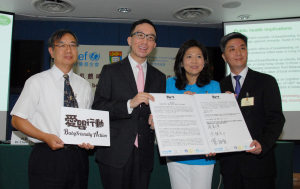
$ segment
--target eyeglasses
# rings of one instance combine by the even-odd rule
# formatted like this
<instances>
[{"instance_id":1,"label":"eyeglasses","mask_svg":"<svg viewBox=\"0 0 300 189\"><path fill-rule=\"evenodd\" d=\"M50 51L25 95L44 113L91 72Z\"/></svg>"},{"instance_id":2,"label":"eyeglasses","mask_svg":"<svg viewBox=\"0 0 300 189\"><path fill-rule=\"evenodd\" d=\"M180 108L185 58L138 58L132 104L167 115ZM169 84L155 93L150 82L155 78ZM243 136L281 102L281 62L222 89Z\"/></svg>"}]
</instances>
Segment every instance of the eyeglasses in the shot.
<instances>
[{"instance_id":1,"label":"eyeglasses","mask_svg":"<svg viewBox=\"0 0 300 189\"><path fill-rule=\"evenodd\" d=\"M134 34L135 35L138 37L136 38L143 39L145 38L145 35L149 41L155 41L157 37L155 35L151 34L146 34L142 32L136 32L130 35L131 38Z\"/></svg>"},{"instance_id":2,"label":"eyeglasses","mask_svg":"<svg viewBox=\"0 0 300 189\"><path fill-rule=\"evenodd\" d=\"M73 50L78 49L76 48L80 45L76 44L60 44L58 45L54 45L52 46L56 46L61 50L65 50L69 47L68 46Z\"/></svg>"}]
</instances>

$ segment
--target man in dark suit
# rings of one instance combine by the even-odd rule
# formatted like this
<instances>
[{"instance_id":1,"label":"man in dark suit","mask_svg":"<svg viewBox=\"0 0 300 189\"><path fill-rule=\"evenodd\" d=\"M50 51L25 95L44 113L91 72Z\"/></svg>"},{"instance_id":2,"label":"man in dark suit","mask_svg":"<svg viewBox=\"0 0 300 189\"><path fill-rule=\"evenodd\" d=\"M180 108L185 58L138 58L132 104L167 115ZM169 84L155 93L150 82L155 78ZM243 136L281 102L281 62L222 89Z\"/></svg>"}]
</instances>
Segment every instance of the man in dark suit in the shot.
<instances>
[{"instance_id":1,"label":"man in dark suit","mask_svg":"<svg viewBox=\"0 0 300 189\"><path fill-rule=\"evenodd\" d=\"M227 62L230 68L231 74L229 75L220 82L221 92L235 93L240 108L248 128L253 140L250 146L254 148L244 152L222 154L220 159L221 171L224 181L225 188L235 189L252 188L256 189L260 188L264 189L271 188L275 188L275 181L276 169L274 149L275 144L282 131L284 125L285 119L282 112L281 98L279 88L276 80L272 76L254 71L247 67L247 37L239 33L234 32L224 36L221 40L221 44L222 56L225 62ZM243 102L248 99L247 103Z\"/></svg>"},{"instance_id":2,"label":"man in dark suit","mask_svg":"<svg viewBox=\"0 0 300 189\"><path fill-rule=\"evenodd\" d=\"M147 57L156 45L156 29L152 22L146 19L134 22L131 28L130 35L127 40L132 52L126 58L119 62L104 66L101 72L92 109L109 111L110 117L110 124L111 146L98 148L96 158L99 165L100 173L104 188L111 188L115 189L122 188L148 188L150 176L154 161L154 132L148 123L148 119L150 114L149 101L155 98L148 93L164 93L166 86L166 76L154 67L147 63ZM140 89L139 85L144 85L144 89Z\"/></svg>"}]
</instances>

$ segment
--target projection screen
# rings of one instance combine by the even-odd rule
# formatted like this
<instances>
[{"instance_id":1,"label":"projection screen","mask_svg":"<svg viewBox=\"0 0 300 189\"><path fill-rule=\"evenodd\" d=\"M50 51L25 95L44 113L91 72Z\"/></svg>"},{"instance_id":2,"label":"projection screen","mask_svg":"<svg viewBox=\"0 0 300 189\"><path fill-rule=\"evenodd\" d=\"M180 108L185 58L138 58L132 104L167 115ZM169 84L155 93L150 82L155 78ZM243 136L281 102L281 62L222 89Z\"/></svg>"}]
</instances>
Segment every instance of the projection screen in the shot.
<instances>
[{"instance_id":1,"label":"projection screen","mask_svg":"<svg viewBox=\"0 0 300 189\"><path fill-rule=\"evenodd\" d=\"M300 60L300 18L295 19L264 20L258 21L247 21L223 23L224 35L233 32L240 32L248 37L248 68L274 76L276 79L280 88L283 109L286 121L283 131L280 137L281 140L300 140ZM227 74L231 73L227 66Z\"/></svg>"},{"instance_id":2,"label":"projection screen","mask_svg":"<svg viewBox=\"0 0 300 189\"><path fill-rule=\"evenodd\" d=\"M0 63L1 67L0 72L0 103L0 140L5 140L6 138L7 115L8 107L9 88L10 66L11 50L12 38L13 26L14 14L10 13L2 12L0 12L0 53L1 61Z\"/></svg>"}]
</instances>

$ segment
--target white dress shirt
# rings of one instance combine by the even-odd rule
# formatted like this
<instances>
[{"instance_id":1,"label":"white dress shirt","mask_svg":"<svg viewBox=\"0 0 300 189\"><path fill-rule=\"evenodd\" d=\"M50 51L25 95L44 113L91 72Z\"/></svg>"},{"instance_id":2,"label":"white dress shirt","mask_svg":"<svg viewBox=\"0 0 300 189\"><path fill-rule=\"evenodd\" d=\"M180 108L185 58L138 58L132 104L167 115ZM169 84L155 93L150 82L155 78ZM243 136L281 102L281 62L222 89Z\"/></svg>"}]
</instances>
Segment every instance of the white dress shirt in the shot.
<instances>
[{"instance_id":1,"label":"white dress shirt","mask_svg":"<svg viewBox=\"0 0 300 189\"><path fill-rule=\"evenodd\" d=\"M134 74L135 80L137 83L137 79L139 70L137 66L138 64L131 56L129 53L128 58L130 63ZM145 63L144 61L141 65L143 69L144 77L144 84L146 80L147 66L147 60L146 58Z\"/></svg>"},{"instance_id":2,"label":"white dress shirt","mask_svg":"<svg viewBox=\"0 0 300 189\"><path fill-rule=\"evenodd\" d=\"M64 105L64 79L63 77L64 73L54 65L51 69L32 76L26 82L22 92L11 113L11 114L27 120L34 126L45 133L54 134L59 137L60 122L61 114L61 109ZM74 92L75 97L78 103L79 108L86 109L90 109L93 102L93 93L90 84L86 80L79 76L73 73L73 69L68 73L71 86ZM29 137L34 142L40 142L42 141Z\"/></svg>"},{"instance_id":3,"label":"white dress shirt","mask_svg":"<svg viewBox=\"0 0 300 189\"><path fill-rule=\"evenodd\" d=\"M244 82L248 71L248 67L246 66L243 71L238 74L239 75L242 77L239 79L241 89ZM235 74L231 72L231 78L233 86L234 91L236 86L236 80L232 77L236 76Z\"/></svg>"},{"instance_id":4,"label":"white dress shirt","mask_svg":"<svg viewBox=\"0 0 300 189\"><path fill-rule=\"evenodd\" d=\"M137 79L139 70L137 66L138 64L131 56L129 53L128 58L133 71L134 77L137 84ZM147 66L147 58L141 65L143 69L144 77L144 85L146 80ZM127 105L128 113L131 114L133 110L133 108L130 108L130 104L131 98L129 101L128 99Z\"/></svg>"}]
</instances>

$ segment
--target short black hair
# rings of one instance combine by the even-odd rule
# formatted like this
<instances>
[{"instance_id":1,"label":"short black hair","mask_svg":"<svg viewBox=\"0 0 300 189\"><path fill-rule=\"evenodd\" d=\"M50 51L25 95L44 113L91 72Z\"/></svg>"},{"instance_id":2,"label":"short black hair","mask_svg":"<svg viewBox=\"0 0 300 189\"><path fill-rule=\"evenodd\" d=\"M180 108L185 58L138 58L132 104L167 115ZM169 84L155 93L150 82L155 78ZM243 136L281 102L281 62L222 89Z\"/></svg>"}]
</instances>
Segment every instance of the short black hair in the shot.
<instances>
[{"instance_id":1,"label":"short black hair","mask_svg":"<svg viewBox=\"0 0 300 189\"><path fill-rule=\"evenodd\" d=\"M233 39L237 38L242 39L245 43L247 47L247 37L244 35L240 33L236 32L231 32L233 33L230 33L224 36L221 40L220 44L221 50L223 54L225 53L225 49L228 41L232 39Z\"/></svg>"},{"instance_id":2,"label":"short black hair","mask_svg":"<svg viewBox=\"0 0 300 189\"><path fill-rule=\"evenodd\" d=\"M60 29L62 30L58 30L53 33L50 37L48 41L48 47L52 47L53 49L55 41L60 40L64 35L68 33L72 35L75 39L77 45L78 43L78 39L76 35L70 30L66 29Z\"/></svg>"},{"instance_id":3,"label":"short black hair","mask_svg":"<svg viewBox=\"0 0 300 189\"><path fill-rule=\"evenodd\" d=\"M202 87L210 83L211 79L211 75L209 71L209 67L208 52L205 46L201 43L196 40L192 39L183 43L178 51L178 52L175 58L174 70L176 78L176 82L175 84L176 88L180 90L184 90L187 84L189 83L186 76L186 72L184 68L185 67L180 66L183 61L184 56L187 50L191 48L192 47L198 47L202 52L205 63L203 68L198 77L196 83L198 87Z\"/></svg>"},{"instance_id":4,"label":"short black hair","mask_svg":"<svg viewBox=\"0 0 300 189\"><path fill-rule=\"evenodd\" d=\"M128 36L131 36L137 25L143 24L146 23L151 25L151 27L152 25L155 31L157 37L157 31L155 26L150 20L146 19L142 19L140 20L139 20L133 23L130 30L130 35Z\"/></svg>"}]
</instances>

